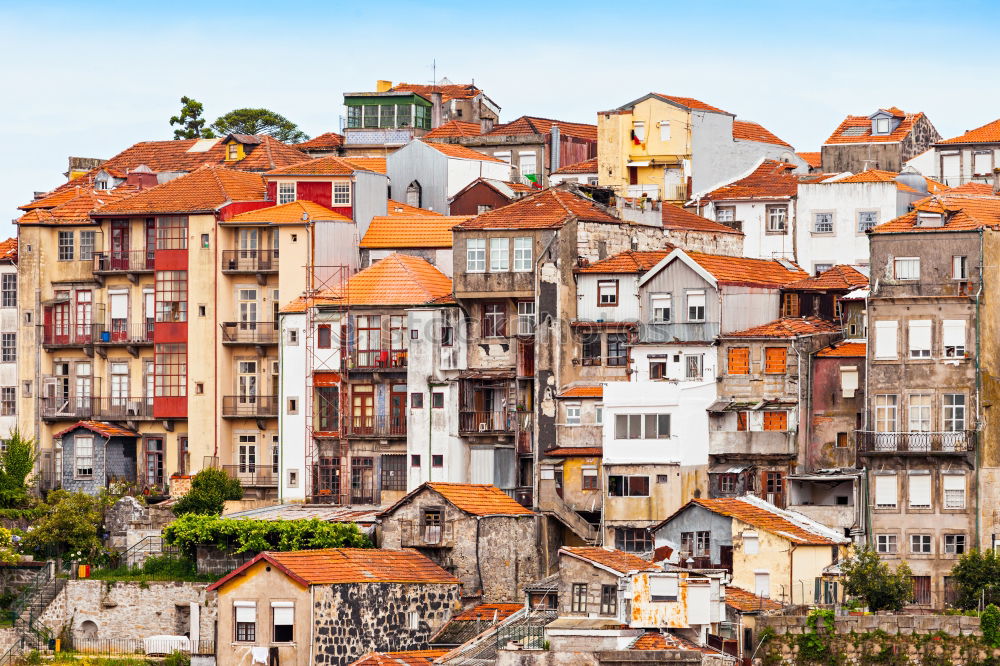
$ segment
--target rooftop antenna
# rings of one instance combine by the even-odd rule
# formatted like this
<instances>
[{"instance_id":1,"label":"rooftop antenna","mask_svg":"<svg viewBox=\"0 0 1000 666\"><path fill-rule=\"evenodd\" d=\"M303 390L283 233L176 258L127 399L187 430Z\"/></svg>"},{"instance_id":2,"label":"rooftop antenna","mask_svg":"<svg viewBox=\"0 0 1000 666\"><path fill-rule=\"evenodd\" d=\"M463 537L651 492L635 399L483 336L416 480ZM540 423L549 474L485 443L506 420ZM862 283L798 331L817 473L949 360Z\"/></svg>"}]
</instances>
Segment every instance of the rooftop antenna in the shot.
<instances>
[{"instance_id":1,"label":"rooftop antenna","mask_svg":"<svg viewBox=\"0 0 1000 666\"><path fill-rule=\"evenodd\" d=\"M435 91L437 86L436 67L436 57L432 61L432 87Z\"/></svg>"}]
</instances>

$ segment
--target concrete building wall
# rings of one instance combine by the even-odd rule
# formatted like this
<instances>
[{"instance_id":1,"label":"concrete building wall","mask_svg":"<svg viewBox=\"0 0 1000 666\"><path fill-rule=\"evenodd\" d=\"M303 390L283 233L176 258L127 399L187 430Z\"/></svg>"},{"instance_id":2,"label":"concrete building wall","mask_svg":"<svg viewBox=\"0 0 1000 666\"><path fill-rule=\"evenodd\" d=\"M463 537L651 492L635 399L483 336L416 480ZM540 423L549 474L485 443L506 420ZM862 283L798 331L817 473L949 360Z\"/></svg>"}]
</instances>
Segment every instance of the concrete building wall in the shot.
<instances>
[{"instance_id":1,"label":"concrete building wall","mask_svg":"<svg viewBox=\"0 0 1000 666\"><path fill-rule=\"evenodd\" d=\"M710 531L710 557L712 564L720 563L721 547L733 545L732 518L717 514L697 505L693 505L677 515L653 533L655 547L669 546L677 552L681 552L682 533Z\"/></svg>"},{"instance_id":2,"label":"concrete building wall","mask_svg":"<svg viewBox=\"0 0 1000 666\"><path fill-rule=\"evenodd\" d=\"M638 277L634 274L614 274L582 273L577 275L577 317L584 321L626 322L639 320L638 291ZM614 283L617 289L617 304L612 306L601 305L598 301L598 285L606 282Z\"/></svg>"},{"instance_id":3,"label":"concrete building wall","mask_svg":"<svg viewBox=\"0 0 1000 666\"><path fill-rule=\"evenodd\" d=\"M623 608L614 614L601 614L601 592L604 585L615 586L617 599L617 588L620 577L605 569L595 566L591 563L561 552L559 558L559 581L558 585L559 615L563 617L597 617L619 618L623 616ZM573 590L574 584L586 584L585 609L573 610Z\"/></svg>"},{"instance_id":4,"label":"concrete building wall","mask_svg":"<svg viewBox=\"0 0 1000 666\"><path fill-rule=\"evenodd\" d=\"M743 254L738 256L767 259L776 258L785 258L795 261L797 257L795 236L797 224L797 206L794 199L783 198L772 200L717 200L708 202L701 210L700 214L709 219L717 219L717 211L719 207L734 207L734 220L740 222L743 233ZM786 206L786 230L782 232L769 232L767 228L768 206Z\"/></svg>"}]
</instances>

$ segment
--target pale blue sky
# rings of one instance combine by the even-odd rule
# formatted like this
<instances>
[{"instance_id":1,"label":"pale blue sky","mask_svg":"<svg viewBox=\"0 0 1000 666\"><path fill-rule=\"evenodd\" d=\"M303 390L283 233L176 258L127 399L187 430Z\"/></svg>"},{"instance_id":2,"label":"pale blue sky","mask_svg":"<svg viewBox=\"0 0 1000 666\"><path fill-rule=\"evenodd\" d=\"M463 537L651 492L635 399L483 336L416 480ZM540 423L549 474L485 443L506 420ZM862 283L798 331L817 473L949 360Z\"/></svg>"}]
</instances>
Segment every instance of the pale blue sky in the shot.
<instances>
[{"instance_id":1,"label":"pale blue sky","mask_svg":"<svg viewBox=\"0 0 1000 666\"><path fill-rule=\"evenodd\" d=\"M372 90L375 80L430 82L432 58L438 61L438 74L459 83L474 79L502 108L502 121L526 114L595 123L595 114L651 91L694 97L762 124L800 150L816 150L845 114L866 114L889 105L926 112L941 134L948 137L1000 117L1000 95L994 46L1000 19L1000 5L971 1L955 7L930 2L566 2L289 2L0 2L0 143L5 149L0 172L0 233L14 233L8 222L33 193L60 184L68 156L109 157L135 141L172 138L168 118L177 112L182 94L203 101L209 121L236 106L265 106L285 114L311 135L338 129L343 91Z\"/></svg>"}]
</instances>

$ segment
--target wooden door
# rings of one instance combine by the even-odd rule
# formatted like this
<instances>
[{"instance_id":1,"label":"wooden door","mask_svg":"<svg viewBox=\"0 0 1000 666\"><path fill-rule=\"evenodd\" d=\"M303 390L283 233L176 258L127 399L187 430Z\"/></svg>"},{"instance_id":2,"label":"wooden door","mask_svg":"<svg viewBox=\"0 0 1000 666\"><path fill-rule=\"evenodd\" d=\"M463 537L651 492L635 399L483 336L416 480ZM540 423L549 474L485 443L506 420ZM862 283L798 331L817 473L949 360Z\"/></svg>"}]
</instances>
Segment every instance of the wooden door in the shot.
<instances>
[{"instance_id":1,"label":"wooden door","mask_svg":"<svg viewBox=\"0 0 1000 666\"><path fill-rule=\"evenodd\" d=\"M145 268L150 270L154 268L155 263L156 233L155 218L148 218L145 223Z\"/></svg>"},{"instance_id":2,"label":"wooden door","mask_svg":"<svg viewBox=\"0 0 1000 666\"><path fill-rule=\"evenodd\" d=\"M112 270L129 270L129 220L116 220L111 223L110 238L110 265Z\"/></svg>"},{"instance_id":3,"label":"wooden door","mask_svg":"<svg viewBox=\"0 0 1000 666\"><path fill-rule=\"evenodd\" d=\"M389 434L405 434L406 430L406 389L405 385L394 385L391 390L390 397L390 429Z\"/></svg>"},{"instance_id":4,"label":"wooden door","mask_svg":"<svg viewBox=\"0 0 1000 666\"><path fill-rule=\"evenodd\" d=\"M352 388L352 431L357 434L372 434L374 425L374 386L370 385L357 385Z\"/></svg>"}]
</instances>

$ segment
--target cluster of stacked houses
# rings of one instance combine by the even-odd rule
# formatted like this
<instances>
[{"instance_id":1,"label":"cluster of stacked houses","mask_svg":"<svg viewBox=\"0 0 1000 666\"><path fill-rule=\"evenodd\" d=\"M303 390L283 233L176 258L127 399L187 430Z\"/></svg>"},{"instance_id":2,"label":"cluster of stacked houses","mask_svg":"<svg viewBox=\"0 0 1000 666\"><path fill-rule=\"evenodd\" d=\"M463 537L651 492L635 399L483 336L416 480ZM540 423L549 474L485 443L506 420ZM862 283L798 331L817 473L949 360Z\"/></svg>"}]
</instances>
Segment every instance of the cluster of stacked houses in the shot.
<instances>
[{"instance_id":1,"label":"cluster of stacked houses","mask_svg":"<svg viewBox=\"0 0 1000 666\"><path fill-rule=\"evenodd\" d=\"M501 125L498 106L476 86L380 84L375 92L346 93L343 131L291 146L264 135L138 143L108 160L71 159L68 182L22 206L17 239L0 248L1 414L38 441L41 485L96 492L112 483L134 483L150 494L178 494L203 467L221 467L260 500L383 507L383 547L415 547L447 570L427 569L427 593L443 627L450 607L478 591L483 602L544 604L551 593L560 618L546 635L568 641L584 626L615 650L660 627L696 628L679 638L702 646L726 619L720 607L739 597L744 610L835 599L838 560L847 544L871 544L884 558L911 564L918 606L941 607L949 598L948 571L966 549L992 548L1000 527L992 499L1000 490L1000 454L988 433L997 359L989 280L997 265L1000 195L995 180L1000 121L944 141L925 115L890 108L846 118L817 153L798 153L767 129L697 100L653 93L597 115L597 126L525 116ZM348 583L362 562L347 552L343 565L296 556L263 556L234 579L259 571L265 589L276 569L298 582L292 603L320 608L315 586ZM514 515L531 530L517 537L461 534L448 506L469 515ZM491 493L503 508L478 514L441 490L447 486ZM304 611L294 622L316 624L312 649L355 657ZM479 553L451 554L482 543L520 545L484 569ZM239 628L251 616L247 598L233 607L234 642L255 646ZM415 632L406 647L425 647L434 623L391 621ZM681 585L692 619L664 624ZM735 632L737 654L752 641Z\"/></svg>"}]
</instances>

